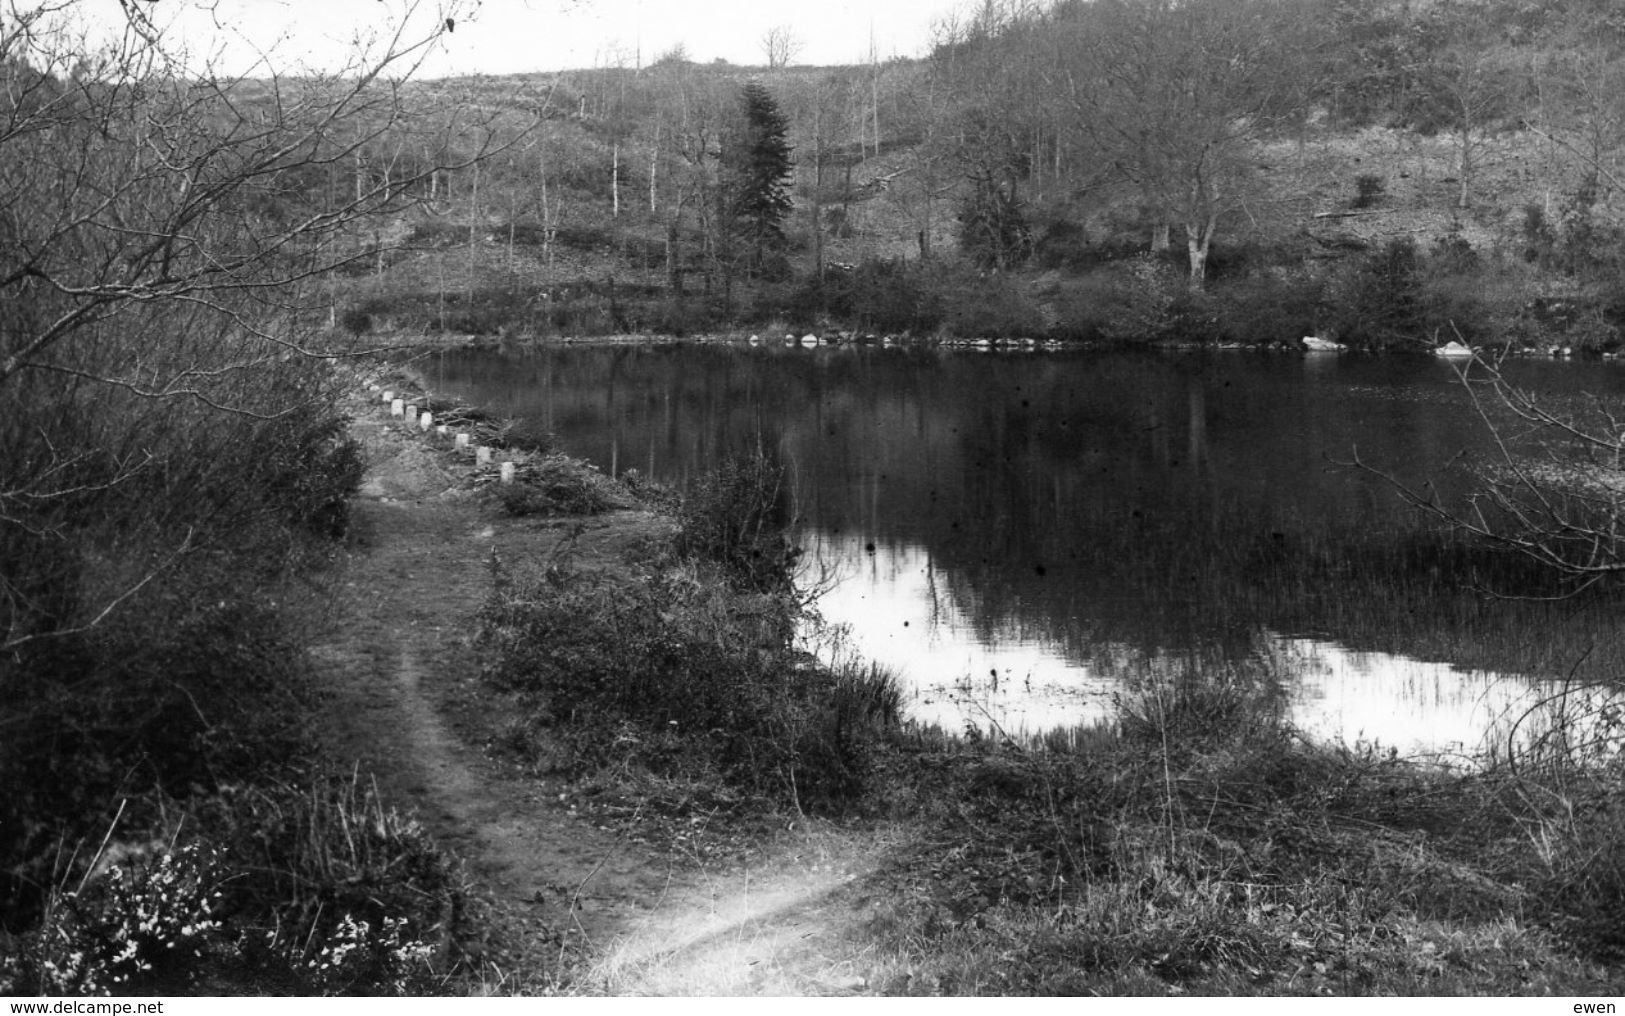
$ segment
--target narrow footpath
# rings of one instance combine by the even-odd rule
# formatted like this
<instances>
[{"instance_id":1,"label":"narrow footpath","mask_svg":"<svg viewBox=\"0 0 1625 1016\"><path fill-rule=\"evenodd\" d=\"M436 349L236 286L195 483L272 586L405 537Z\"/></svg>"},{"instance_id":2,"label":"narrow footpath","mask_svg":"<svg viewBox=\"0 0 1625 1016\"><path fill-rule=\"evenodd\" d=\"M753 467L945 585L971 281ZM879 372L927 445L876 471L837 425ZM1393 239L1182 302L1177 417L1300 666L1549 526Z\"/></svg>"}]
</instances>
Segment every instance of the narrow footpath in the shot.
<instances>
[{"instance_id":1,"label":"narrow footpath","mask_svg":"<svg viewBox=\"0 0 1625 1016\"><path fill-rule=\"evenodd\" d=\"M860 958L851 954L851 922L864 920L863 877L883 852L873 834L851 838L829 832L786 838L771 860L747 870L708 871L658 855L627 830L598 826L569 807L562 788L529 775L484 749L502 723L481 710L475 619L491 588L491 560L545 559L568 537L582 566L612 567L668 523L646 512L626 511L585 518L516 519L501 514L473 490L473 462L452 452L449 439L410 430L382 404L357 403L352 431L368 454L368 474L353 507L353 535L330 611L330 630L315 652L326 694L321 736L330 756L372 776L386 805L416 816L441 845L462 858L474 885L469 921L481 931L462 946L487 970L486 987L499 993L543 991L569 975L566 990L638 994L862 994L869 986Z\"/></svg>"}]
</instances>

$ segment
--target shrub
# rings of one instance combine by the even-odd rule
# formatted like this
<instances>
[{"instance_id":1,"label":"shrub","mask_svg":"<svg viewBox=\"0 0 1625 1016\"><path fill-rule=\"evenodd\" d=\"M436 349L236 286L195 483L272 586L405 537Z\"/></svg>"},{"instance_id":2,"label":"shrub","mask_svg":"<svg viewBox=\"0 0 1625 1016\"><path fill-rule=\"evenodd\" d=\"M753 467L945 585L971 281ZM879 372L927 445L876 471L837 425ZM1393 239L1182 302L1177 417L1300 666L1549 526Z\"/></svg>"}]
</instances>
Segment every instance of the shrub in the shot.
<instances>
[{"instance_id":1,"label":"shrub","mask_svg":"<svg viewBox=\"0 0 1625 1016\"><path fill-rule=\"evenodd\" d=\"M482 641L488 651L487 679L502 689L520 693L536 722L557 728L549 740L568 739L577 764L588 768L633 763L671 777L714 778L750 793L807 808L838 808L853 802L867 787L870 751L879 730L896 722L897 694L884 673L835 676L791 649L787 601L731 593L690 567L647 572L630 583L615 583L555 563L539 581L508 579L482 614ZM530 733L517 729L509 742L524 749Z\"/></svg>"},{"instance_id":2,"label":"shrub","mask_svg":"<svg viewBox=\"0 0 1625 1016\"><path fill-rule=\"evenodd\" d=\"M1322 312L1323 281L1311 275L1294 273L1287 275L1257 275L1232 281L1212 289L1213 311L1216 317L1215 331L1220 339L1244 343L1275 342L1296 343L1301 336L1316 333Z\"/></svg>"},{"instance_id":3,"label":"shrub","mask_svg":"<svg viewBox=\"0 0 1625 1016\"><path fill-rule=\"evenodd\" d=\"M231 780L256 778L302 751L306 685L293 613L272 603L289 574L325 559L318 541L345 529L348 495L358 484L362 461L334 407L341 381L325 363L303 357L257 359L251 376L232 360L245 350L230 338L181 330L159 344L137 350L114 334L58 351L76 370L118 378L136 370L193 369L197 398L143 395L69 374L30 371L7 386L13 412L0 414L0 595L0 687L5 703L0 731L0 923L13 932L37 926L46 913L62 844L93 842L109 801L132 800L126 824L139 832L159 822L158 787L179 807Z\"/></svg>"},{"instance_id":4,"label":"shrub","mask_svg":"<svg viewBox=\"0 0 1625 1016\"><path fill-rule=\"evenodd\" d=\"M516 469L514 482L496 487L497 499L508 513L517 516L544 514L588 515L635 506L635 499L622 485L585 463L560 455L551 455L536 462L526 463Z\"/></svg>"},{"instance_id":5,"label":"shrub","mask_svg":"<svg viewBox=\"0 0 1625 1016\"><path fill-rule=\"evenodd\" d=\"M358 338L372 330L373 322L371 313L363 307L349 307L340 315L339 323L342 328L353 337Z\"/></svg>"},{"instance_id":6,"label":"shrub","mask_svg":"<svg viewBox=\"0 0 1625 1016\"><path fill-rule=\"evenodd\" d=\"M425 994L443 987L436 970L457 928L464 891L462 874L417 824L383 808L374 789L355 776L315 782L306 790L273 781L262 789L235 785L191 804L185 820L197 839L177 849L159 842L114 841L110 829L94 858L59 873L33 928L12 937L0 965L0 993L149 994L187 990L196 983L290 994Z\"/></svg>"},{"instance_id":7,"label":"shrub","mask_svg":"<svg viewBox=\"0 0 1625 1016\"><path fill-rule=\"evenodd\" d=\"M499 573L497 591L481 615L482 644L487 648L486 680L522 696L532 718L510 731L509 744L529 753L532 724L554 725L571 744L576 763L589 767L630 761L668 775L720 779L728 785L801 807L841 807L859 797L867 785L870 751L879 732L897 722L900 699L893 678L879 670L849 667L831 671L793 647L798 624L805 618L793 575L799 552L784 531L782 471L761 457L727 462L683 500L671 552L657 557L665 563L620 582L575 571L566 550L532 578Z\"/></svg>"},{"instance_id":8,"label":"shrub","mask_svg":"<svg viewBox=\"0 0 1625 1016\"><path fill-rule=\"evenodd\" d=\"M1391 239L1381 250L1369 254L1335 296L1333 313L1337 332L1350 340L1376 346L1421 342L1425 334L1426 326L1422 265L1415 241L1408 236Z\"/></svg>"},{"instance_id":9,"label":"shrub","mask_svg":"<svg viewBox=\"0 0 1625 1016\"><path fill-rule=\"evenodd\" d=\"M1033 249L1032 231L1027 222L1024 205L1017 196L1015 183L989 171L980 171L972 174L972 185L959 207L957 236L962 254L979 268L1002 270L1019 266L1031 256Z\"/></svg>"},{"instance_id":10,"label":"shrub","mask_svg":"<svg viewBox=\"0 0 1625 1016\"><path fill-rule=\"evenodd\" d=\"M1080 270L1092 264L1098 257L1091 248L1085 228L1078 221L1062 218L1056 218L1044 225L1034 244L1034 260L1041 269L1065 269Z\"/></svg>"},{"instance_id":11,"label":"shrub","mask_svg":"<svg viewBox=\"0 0 1625 1016\"><path fill-rule=\"evenodd\" d=\"M1119 728L1125 740L1185 754L1207 750L1219 744L1236 744L1261 737L1273 743L1284 731L1282 681L1265 661L1152 661L1145 672L1129 676L1125 682L1126 692L1115 697Z\"/></svg>"},{"instance_id":12,"label":"shrub","mask_svg":"<svg viewBox=\"0 0 1625 1016\"><path fill-rule=\"evenodd\" d=\"M959 337L1000 339L1037 336L1045 331L1045 324L1037 306L1027 295L1019 281L1001 273L984 275L959 275L946 287L949 294L945 299L945 327Z\"/></svg>"},{"instance_id":13,"label":"shrub","mask_svg":"<svg viewBox=\"0 0 1625 1016\"><path fill-rule=\"evenodd\" d=\"M198 820L222 846L220 858L234 875L222 885L222 910L231 916L239 953L234 959L249 972L279 983L298 994L414 994L428 990L434 962L454 934L465 892L463 875L418 823L384 806L374 787L356 775L313 781L307 789L276 783L264 789L234 788L212 801Z\"/></svg>"},{"instance_id":14,"label":"shrub","mask_svg":"<svg viewBox=\"0 0 1625 1016\"><path fill-rule=\"evenodd\" d=\"M1552 265L1558 237L1541 204L1529 203L1524 206L1521 226L1523 243L1522 255L1525 260L1546 269Z\"/></svg>"},{"instance_id":15,"label":"shrub","mask_svg":"<svg viewBox=\"0 0 1625 1016\"><path fill-rule=\"evenodd\" d=\"M142 795L151 787L166 787L178 805L234 780L251 779L303 752L306 685L284 618L268 606L254 606L238 600L229 568L214 572L194 567L165 581L141 611L109 619L100 629L76 637L28 643L15 653L5 686L10 700L6 737L0 740L0 782L10 789L0 797L0 855L6 862L0 886L0 921L14 929L36 922L44 904L41 887L54 883L60 842L83 842L98 834L108 801L135 799L125 826L139 828L157 821L162 809Z\"/></svg>"},{"instance_id":16,"label":"shrub","mask_svg":"<svg viewBox=\"0 0 1625 1016\"><path fill-rule=\"evenodd\" d=\"M868 259L853 267L827 266L822 282L811 277L788 297L784 310L792 320L811 321L826 315L847 322L860 329L891 333L924 333L934 330L944 317L936 278L928 267L893 259Z\"/></svg>"},{"instance_id":17,"label":"shrub","mask_svg":"<svg viewBox=\"0 0 1625 1016\"><path fill-rule=\"evenodd\" d=\"M1187 289L1166 260L1147 254L1099 268L1055 288L1050 299L1056 318L1050 334L1057 338L1100 339L1112 342L1146 342L1164 337L1170 329L1175 300Z\"/></svg>"},{"instance_id":18,"label":"shrub","mask_svg":"<svg viewBox=\"0 0 1625 1016\"><path fill-rule=\"evenodd\" d=\"M663 512L674 513L680 510L682 502L680 495L673 489L645 475L635 468L624 470L619 479L621 483L631 495L647 506Z\"/></svg>"},{"instance_id":19,"label":"shrub","mask_svg":"<svg viewBox=\"0 0 1625 1016\"><path fill-rule=\"evenodd\" d=\"M720 565L731 584L744 591L784 595L792 591L795 569L802 552L788 533L789 520L783 468L759 454L749 459L727 459L688 493L678 514L679 530L674 544L678 554L706 559Z\"/></svg>"},{"instance_id":20,"label":"shrub","mask_svg":"<svg viewBox=\"0 0 1625 1016\"><path fill-rule=\"evenodd\" d=\"M60 886L51 891L40 926L21 937L20 946L8 960L0 960L0 994L37 994L60 995L168 993L193 981L201 967L205 949L218 938L222 874L216 857L194 844L87 874L73 891Z\"/></svg>"},{"instance_id":21,"label":"shrub","mask_svg":"<svg viewBox=\"0 0 1625 1016\"><path fill-rule=\"evenodd\" d=\"M717 326L720 316L716 308L700 297L665 299L651 305L648 311L648 321L650 329L658 333L680 337L709 330Z\"/></svg>"},{"instance_id":22,"label":"shrub","mask_svg":"<svg viewBox=\"0 0 1625 1016\"><path fill-rule=\"evenodd\" d=\"M1372 207L1380 203L1385 195L1385 182L1382 177L1372 174L1362 174L1355 177L1356 195L1351 206L1356 209L1363 209Z\"/></svg>"}]
</instances>

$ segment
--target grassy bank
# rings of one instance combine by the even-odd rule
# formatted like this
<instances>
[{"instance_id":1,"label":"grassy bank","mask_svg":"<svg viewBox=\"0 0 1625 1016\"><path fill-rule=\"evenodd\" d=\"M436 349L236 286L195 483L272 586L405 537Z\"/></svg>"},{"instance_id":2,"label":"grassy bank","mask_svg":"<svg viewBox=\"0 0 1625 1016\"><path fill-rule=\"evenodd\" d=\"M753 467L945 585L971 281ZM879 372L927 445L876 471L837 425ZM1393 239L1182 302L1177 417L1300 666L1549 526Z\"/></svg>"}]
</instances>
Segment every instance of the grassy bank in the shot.
<instances>
[{"instance_id":1,"label":"grassy bank","mask_svg":"<svg viewBox=\"0 0 1625 1016\"><path fill-rule=\"evenodd\" d=\"M755 856L797 825L809 836L874 837L879 855L853 891L853 923L810 981L881 994L1608 994L1624 986L1625 827L1614 809L1625 774L1617 760L1549 739L1521 757L1449 770L1430 760L1308 742L1282 719L1283 660L1167 664L1123 692L1109 725L1018 743L1000 737L956 738L898 723L896 694L885 677L856 667L836 674L797 654L789 631L804 605L781 577L792 543L773 527L772 471L733 469L688 502L676 540L647 547L633 566L612 576L583 574L564 554L524 575L502 574L485 617L488 687L513 714L503 744L533 771L562 779L594 815L695 861ZM688 972L663 983L701 992L735 985ZM577 990L603 987L585 967Z\"/></svg>"},{"instance_id":2,"label":"grassy bank","mask_svg":"<svg viewBox=\"0 0 1625 1016\"><path fill-rule=\"evenodd\" d=\"M922 842L886 876L894 888L869 925L876 989L909 994L1612 994L1620 990L1618 824L1604 804L1618 794L1618 775L1440 771L1394 756L1308 745L1282 726L1215 708L1211 690L1167 689L1125 705L1116 730L1058 750L994 745L935 745L912 752L904 767L918 782Z\"/></svg>"}]
</instances>

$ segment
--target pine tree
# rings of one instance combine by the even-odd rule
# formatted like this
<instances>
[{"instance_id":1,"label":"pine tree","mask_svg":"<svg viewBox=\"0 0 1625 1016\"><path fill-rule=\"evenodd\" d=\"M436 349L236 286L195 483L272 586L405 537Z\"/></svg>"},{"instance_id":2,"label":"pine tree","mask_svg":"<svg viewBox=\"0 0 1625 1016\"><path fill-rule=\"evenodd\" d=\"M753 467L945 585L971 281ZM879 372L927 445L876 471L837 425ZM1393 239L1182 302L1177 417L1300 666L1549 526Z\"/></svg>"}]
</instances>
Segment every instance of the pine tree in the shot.
<instances>
[{"instance_id":1,"label":"pine tree","mask_svg":"<svg viewBox=\"0 0 1625 1016\"><path fill-rule=\"evenodd\" d=\"M959 216L959 240L962 251L980 268L1002 270L1019 265L1030 255L1032 248L1031 232L1013 182L1003 186L991 172L983 171L972 175L972 187L962 203Z\"/></svg>"},{"instance_id":2,"label":"pine tree","mask_svg":"<svg viewBox=\"0 0 1625 1016\"><path fill-rule=\"evenodd\" d=\"M749 274L760 274L769 264L769 256L782 251L787 244L782 225L793 207L788 187L792 170L791 147L787 141L788 121L769 92L761 83L751 82L742 91L742 119L724 153L726 215L730 231L744 246Z\"/></svg>"}]
</instances>

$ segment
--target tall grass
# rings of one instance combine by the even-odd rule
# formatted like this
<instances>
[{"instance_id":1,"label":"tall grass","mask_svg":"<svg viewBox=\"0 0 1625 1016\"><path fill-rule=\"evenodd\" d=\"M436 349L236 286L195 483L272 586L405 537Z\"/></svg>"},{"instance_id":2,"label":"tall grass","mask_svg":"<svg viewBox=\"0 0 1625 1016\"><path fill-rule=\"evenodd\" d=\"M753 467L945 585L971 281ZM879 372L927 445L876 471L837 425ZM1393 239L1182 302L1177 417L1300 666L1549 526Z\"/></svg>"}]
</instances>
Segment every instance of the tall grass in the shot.
<instances>
[{"instance_id":1,"label":"tall grass","mask_svg":"<svg viewBox=\"0 0 1625 1016\"><path fill-rule=\"evenodd\" d=\"M415 823L383 807L374 790L353 774L347 778L227 789L192 807L173 831L153 840L131 840L116 815L95 851L66 859L46 894L41 918L27 930L0 938L8 947L0 961L0 992L8 994L164 994L176 992L326 994L419 994L441 989L452 963L449 947L457 927L464 890L461 874Z\"/></svg>"},{"instance_id":2,"label":"tall grass","mask_svg":"<svg viewBox=\"0 0 1625 1016\"><path fill-rule=\"evenodd\" d=\"M528 717L510 730L509 745L534 757L541 727L569 741L569 757L552 761L578 772L630 764L661 774L720 782L745 793L800 809L839 810L861 798L870 779L871 757L882 733L899 722L900 694L892 676L872 667L827 668L794 647L794 637L805 607L792 579L798 551L784 528L778 470L760 460L726 465L689 495L678 512L679 527L668 552L620 579L576 570L565 553L537 574L498 573L497 589L481 616L487 679L500 689L517 694Z\"/></svg>"},{"instance_id":3,"label":"tall grass","mask_svg":"<svg viewBox=\"0 0 1625 1016\"><path fill-rule=\"evenodd\" d=\"M918 821L917 850L897 859L888 883L900 888L879 904L864 940L853 944L878 991L902 994L1464 994L1585 993L1617 990L1617 823L1598 814L1560 829L1551 780L1514 780L1506 770L1447 771L1386 752L1311 744L1282 723L1269 689L1283 678L1262 658L1240 675L1193 661L1165 662L1120 700L1116 729L1024 746L1004 740L936 741L899 774L911 791L898 795Z\"/></svg>"},{"instance_id":4,"label":"tall grass","mask_svg":"<svg viewBox=\"0 0 1625 1016\"><path fill-rule=\"evenodd\" d=\"M660 774L721 781L748 794L807 809L841 809L863 794L869 774L869 755L878 732L897 722L897 692L884 673L830 673L789 647L782 605L730 592L691 565L678 564L619 581L559 567L535 580L511 576L481 615L489 682L520 697L527 720L510 733L509 745L529 752L534 738L563 737L571 747L570 758L553 761L579 773L631 763Z\"/></svg>"}]
</instances>

